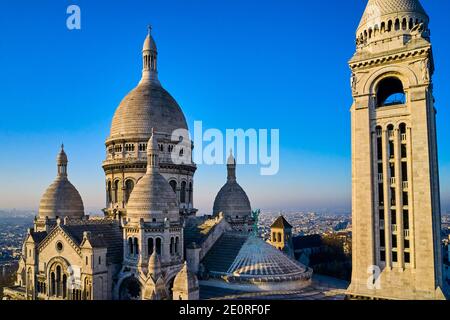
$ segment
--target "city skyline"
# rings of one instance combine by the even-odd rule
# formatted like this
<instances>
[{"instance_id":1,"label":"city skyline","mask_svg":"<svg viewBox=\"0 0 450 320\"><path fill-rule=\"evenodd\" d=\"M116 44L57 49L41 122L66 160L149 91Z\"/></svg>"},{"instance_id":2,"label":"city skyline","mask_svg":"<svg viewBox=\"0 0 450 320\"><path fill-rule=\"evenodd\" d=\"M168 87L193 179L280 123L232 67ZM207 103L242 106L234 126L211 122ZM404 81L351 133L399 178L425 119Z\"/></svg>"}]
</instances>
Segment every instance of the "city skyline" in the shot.
<instances>
[{"instance_id":1,"label":"city skyline","mask_svg":"<svg viewBox=\"0 0 450 320\"><path fill-rule=\"evenodd\" d=\"M259 166L238 166L238 178L252 200L252 207L270 210L287 210L350 211L350 118L351 92L348 80L350 72L344 62L351 57L354 46L352 41L359 16L347 9L353 4L336 4L328 0L328 7L314 10L319 4L298 4L288 0L271 12L272 6L262 3L249 26L246 15L254 10L253 2L227 4L217 1L213 5L204 1L188 5L175 1L163 4L156 1L153 6L137 0L134 8L121 4L91 4L79 1L82 12L82 30L69 32L65 27L67 2L57 5L44 0L40 5L30 4L26 9L10 4L0 15L9 14L0 20L4 42L8 47L1 46L5 56L0 65L4 71L0 77L5 114L0 122L3 129L0 140L7 155L0 160L10 187L0 195L0 208L37 208L43 192L56 175L55 158L60 144L64 141L69 159L69 177L81 194L87 211L102 208L105 201L103 172L100 165L104 157L104 140L108 135L112 116L122 97L135 86L140 76L140 51L147 24L151 22L159 50L159 75L162 83L174 96L186 115L191 131L194 121L201 120L207 128L227 129L232 128L257 128L280 129L280 171L277 176L259 176ZM433 45L439 49L435 53L435 63L439 66L434 77L436 102L442 200L444 212L450 209L450 154L446 138L450 129L444 124L450 113L444 106L450 95L444 89L450 67L445 59L446 43L444 28L446 3L433 4L429 1L422 1L431 19ZM200 165L196 174L195 206L203 213L211 213L214 198L226 178L225 165L208 166ZM335 42L341 50L333 53L326 66L304 65L301 61L314 60L314 56L329 57L321 41ZM222 18L216 20L194 10L199 5L209 6L204 12L222 12ZM312 12L322 12L324 21L337 21L334 28L320 24ZM321 70L330 70L326 87L320 87ZM319 122L309 120L323 112L330 114ZM305 21L319 30L308 35ZM362 0L354 10L361 13L366 3ZM25 49L30 46L36 49L30 57ZM333 32L343 32L342 37L333 37ZM304 42L310 43L310 50L305 50ZM133 20L124 18L124 13L133 16ZM174 14L172 6L184 14ZM336 11L343 15L336 19Z\"/></svg>"}]
</instances>

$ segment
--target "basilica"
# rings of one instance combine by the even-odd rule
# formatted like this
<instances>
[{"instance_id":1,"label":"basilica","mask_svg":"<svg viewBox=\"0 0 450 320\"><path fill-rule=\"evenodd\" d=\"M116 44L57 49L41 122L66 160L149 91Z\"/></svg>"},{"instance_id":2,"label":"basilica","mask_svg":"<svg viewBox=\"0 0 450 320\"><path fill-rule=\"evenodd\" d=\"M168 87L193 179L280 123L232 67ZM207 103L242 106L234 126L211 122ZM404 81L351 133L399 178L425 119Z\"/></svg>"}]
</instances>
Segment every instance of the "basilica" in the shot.
<instances>
[{"instance_id":1,"label":"basilica","mask_svg":"<svg viewBox=\"0 0 450 320\"><path fill-rule=\"evenodd\" d=\"M175 100L161 85L158 79L158 52L150 31L144 42L142 53L143 68L141 81L121 102L114 115L109 136L106 141L106 158L104 162L106 202L102 219L85 215L82 197L68 179L68 157L62 146L56 159L57 176L42 197L38 214L25 239L15 285L4 290L5 299L74 300L198 300L215 290L227 293L229 297L241 292L261 294L265 292L307 292L308 298L314 297L317 288L311 268L294 260L292 227L282 216L273 223L270 241L266 242L257 235L257 213L252 211L250 199L238 182L236 161L232 152L227 159L227 180L215 198L211 216L198 216L194 203L194 177L197 167L192 161L193 142L173 134L188 129L184 114ZM345 297L353 299L446 299L450 292L444 277L440 232L441 222L435 98L432 79L434 67L428 16L419 0L369 0L355 35L355 52L349 63L351 73L352 189L352 272L350 285L345 287Z\"/></svg>"},{"instance_id":2,"label":"basilica","mask_svg":"<svg viewBox=\"0 0 450 320\"><path fill-rule=\"evenodd\" d=\"M106 158L104 162L106 203L103 218L85 215L82 197L68 178L68 157L62 145L56 159L57 175L42 197L33 228L28 230L24 243L15 286L4 289L5 299L58 300L196 300L200 298L200 281L218 290L257 292L281 289L297 290L309 286L313 270L296 261L256 235L256 220L247 194L237 181L235 157L230 153L227 163L227 181L218 193L214 202L212 216L198 216L194 204L194 175L197 168L191 158L193 142L174 138L174 133L188 128L183 112L175 100L162 86L158 79L158 51L150 30L143 44L142 57L143 68L141 81L121 102L114 115L109 136L106 141Z\"/></svg>"}]
</instances>

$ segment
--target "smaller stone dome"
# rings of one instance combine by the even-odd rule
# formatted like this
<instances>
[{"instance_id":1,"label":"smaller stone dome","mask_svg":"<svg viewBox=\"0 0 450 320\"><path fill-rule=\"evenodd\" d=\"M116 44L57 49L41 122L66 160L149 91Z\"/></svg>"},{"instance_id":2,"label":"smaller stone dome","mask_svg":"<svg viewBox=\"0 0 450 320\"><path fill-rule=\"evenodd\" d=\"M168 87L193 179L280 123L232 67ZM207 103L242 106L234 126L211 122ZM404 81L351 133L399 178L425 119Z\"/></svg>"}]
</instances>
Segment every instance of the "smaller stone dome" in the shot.
<instances>
[{"instance_id":1,"label":"smaller stone dome","mask_svg":"<svg viewBox=\"0 0 450 320\"><path fill-rule=\"evenodd\" d=\"M159 154L157 140L153 132L147 146L147 172L137 183L130 196L127 208L127 217L138 220L142 219L146 222L164 222L167 218L171 221L179 221L179 209L176 195L167 181L159 172Z\"/></svg>"},{"instance_id":2,"label":"smaller stone dome","mask_svg":"<svg viewBox=\"0 0 450 320\"><path fill-rule=\"evenodd\" d=\"M217 215L222 212L227 217L232 219L237 218L241 219L247 217L251 217L251 207L249 199L246 193L236 180L236 161L231 153L227 162L228 175L226 184L220 190L215 199L213 209L213 214Z\"/></svg>"},{"instance_id":3,"label":"smaller stone dome","mask_svg":"<svg viewBox=\"0 0 450 320\"><path fill-rule=\"evenodd\" d=\"M182 269L179 271L174 280L173 289L174 292L186 292L195 291L199 289L199 284L197 276L192 272L188 269L188 267L187 262L185 262Z\"/></svg>"},{"instance_id":4,"label":"smaller stone dome","mask_svg":"<svg viewBox=\"0 0 450 320\"><path fill-rule=\"evenodd\" d=\"M84 217L84 207L82 199L78 191L67 178L67 166L68 160L63 145L57 157L58 175L53 183L48 188L41 199L39 209L39 216L43 218L47 217L51 219L68 217Z\"/></svg>"},{"instance_id":5,"label":"smaller stone dome","mask_svg":"<svg viewBox=\"0 0 450 320\"><path fill-rule=\"evenodd\" d=\"M152 278L156 281L160 278L162 274L161 270L161 263L158 255L155 250L154 250L152 254L149 259L148 266L148 275L154 277Z\"/></svg>"}]
</instances>

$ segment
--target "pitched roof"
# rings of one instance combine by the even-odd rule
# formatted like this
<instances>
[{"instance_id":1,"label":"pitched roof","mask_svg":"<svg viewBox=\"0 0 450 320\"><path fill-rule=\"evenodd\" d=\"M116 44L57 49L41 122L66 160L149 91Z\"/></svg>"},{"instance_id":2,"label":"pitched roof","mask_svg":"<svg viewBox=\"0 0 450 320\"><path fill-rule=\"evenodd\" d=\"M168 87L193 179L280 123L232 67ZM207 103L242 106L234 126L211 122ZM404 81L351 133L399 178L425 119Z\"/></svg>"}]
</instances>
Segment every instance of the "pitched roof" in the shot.
<instances>
[{"instance_id":1,"label":"pitched roof","mask_svg":"<svg viewBox=\"0 0 450 320\"><path fill-rule=\"evenodd\" d=\"M81 245L83 238L83 232L90 232L90 236L89 241L94 248L107 248L107 261L110 263L120 263L123 258L123 248L122 231L119 224L113 222L109 223L103 223L93 223L66 225L61 225L61 228L69 235L73 238L77 245Z\"/></svg>"},{"instance_id":2,"label":"pitched roof","mask_svg":"<svg viewBox=\"0 0 450 320\"><path fill-rule=\"evenodd\" d=\"M280 228L291 229L293 228L291 224L283 217L285 216L279 216L274 222L271 226L271 228Z\"/></svg>"},{"instance_id":3,"label":"pitched roof","mask_svg":"<svg viewBox=\"0 0 450 320\"><path fill-rule=\"evenodd\" d=\"M47 236L47 232L31 232L30 235L31 236L33 240L36 244L37 245Z\"/></svg>"},{"instance_id":4,"label":"pitched roof","mask_svg":"<svg viewBox=\"0 0 450 320\"><path fill-rule=\"evenodd\" d=\"M211 219L208 217L193 217L186 220L186 224L184 230L184 239L185 247L191 246L194 243L199 246L204 242L220 221L216 219Z\"/></svg>"}]
</instances>

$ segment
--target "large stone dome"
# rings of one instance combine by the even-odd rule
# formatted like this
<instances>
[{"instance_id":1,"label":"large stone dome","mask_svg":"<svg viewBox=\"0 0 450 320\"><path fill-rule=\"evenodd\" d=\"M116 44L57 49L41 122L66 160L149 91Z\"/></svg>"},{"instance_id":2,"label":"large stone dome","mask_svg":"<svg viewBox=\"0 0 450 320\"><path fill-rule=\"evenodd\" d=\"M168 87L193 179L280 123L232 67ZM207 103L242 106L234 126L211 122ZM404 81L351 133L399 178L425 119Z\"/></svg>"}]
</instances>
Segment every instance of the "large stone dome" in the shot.
<instances>
[{"instance_id":1,"label":"large stone dome","mask_svg":"<svg viewBox=\"0 0 450 320\"><path fill-rule=\"evenodd\" d=\"M147 172L138 182L132 192L127 207L127 216L132 219L138 220L143 219L147 222L163 222L167 218L171 221L177 221L179 218L179 209L176 195L166 179L159 173L158 148L156 139L153 134L148 142L147 155Z\"/></svg>"},{"instance_id":2,"label":"large stone dome","mask_svg":"<svg viewBox=\"0 0 450 320\"><path fill-rule=\"evenodd\" d=\"M185 117L180 107L171 95L159 84L150 82L142 82L126 96L120 104L113 117L110 135L110 138L133 137L150 137L152 128L154 128L159 132L170 134L176 129L188 129Z\"/></svg>"},{"instance_id":3,"label":"large stone dome","mask_svg":"<svg viewBox=\"0 0 450 320\"><path fill-rule=\"evenodd\" d=\"M142 138L149 139L152 128L159 132L169 134L178 129L187 129L187 125L185 117L180 107L175 100L161 85L158 79L157 58L157 51L156 44L150 33L146 38L143 45L143 66L142 77L138 86L129 93L122 101L116 111L112 121L110 135L110 139L129 137L134 138Z\"/></svg>"},{"instance_id":4,"label":"large stone dome","mask_svg":"<svg viewBox=\"0 0 450 320\"><path fill-rule=\"evenodd\" d=\"M228 172L227 182L218 193L215 199L213 209L213 214L217 215L222 212L225 216L225 217L234 219L236 218L240 219L251 216L251 207L249 199L246 193L236 180L236 163L234 157L230 155L227 166Z\"/></svg>"},{"instance_id":5,"label":"large stone dome","mask_svg":"<svg viewBox=\"0 0 450 320\"><path fill-rule=\"evenodd\" d=\"M67 178L67 156L63 149L63 147L57 157L58 175L54 182L47 189L41 199L39 209L39 216L43 218L47 217L51 219L68 217L84 217L84 207L82 199L78 191Z\"/></svg>"}]
</instances>

